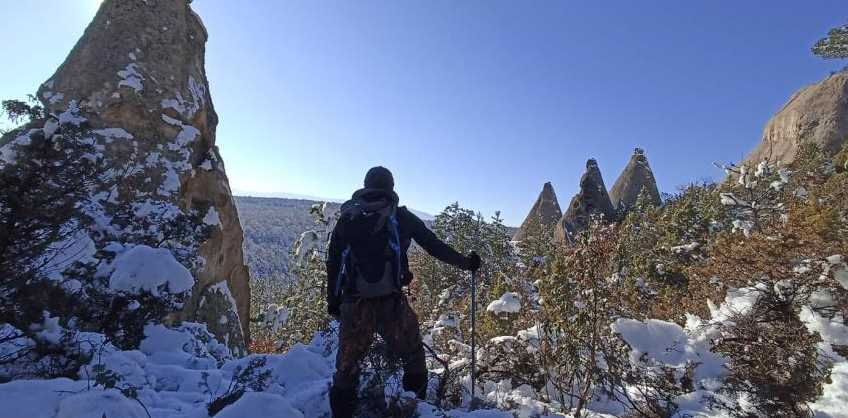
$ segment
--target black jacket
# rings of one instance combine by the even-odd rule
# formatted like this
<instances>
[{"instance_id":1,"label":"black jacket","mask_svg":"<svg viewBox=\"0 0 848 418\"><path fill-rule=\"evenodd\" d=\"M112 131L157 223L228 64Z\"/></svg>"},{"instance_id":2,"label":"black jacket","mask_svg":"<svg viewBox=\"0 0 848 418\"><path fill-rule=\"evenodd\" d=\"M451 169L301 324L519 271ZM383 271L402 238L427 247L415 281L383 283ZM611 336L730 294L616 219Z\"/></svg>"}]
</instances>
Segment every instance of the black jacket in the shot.
<instances>
[{"instance_id":1,"label":"black jacket","mask_svg":"<svg viewBox=\"0 0 848 418\"><path fill-rule=\"evenodd\" d=\"M462 268L467 268L469 259L442 241L425 225L423 221L404 206L397 208L396 216L398 224L401 248L401 283L404 287L412 281L412 274L409 270L407 252L413 240L424 249L427 253L441 261ZM349 239L345 233L348 219L343 215L337 223L332 233L326 262L327 274L327 301L329 306L336 306L341 303L341 299L333 292L336 288L342 261L342 254L349 243ZM362 199L368 201L382 199L387 199L396 204L398 200L396 193L375 189L361 189L354 194L354 199ZM342 213L350 201L342 206Z\"/></svg>"}]
</instances>

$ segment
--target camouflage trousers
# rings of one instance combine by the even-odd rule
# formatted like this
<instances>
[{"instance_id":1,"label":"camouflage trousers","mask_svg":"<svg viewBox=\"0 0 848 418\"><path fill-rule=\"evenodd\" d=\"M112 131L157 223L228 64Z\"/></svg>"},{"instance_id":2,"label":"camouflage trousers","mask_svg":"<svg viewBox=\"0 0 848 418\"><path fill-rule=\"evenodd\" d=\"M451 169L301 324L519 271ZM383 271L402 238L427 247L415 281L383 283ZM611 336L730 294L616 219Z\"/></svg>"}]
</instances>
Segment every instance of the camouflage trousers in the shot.
<instances>
[{"instance_id":1,"label":"camouflage trousers","mask_svg":"<svg viewBox=\"0 0 848 418\"><path fill-rule=\"evenodd\" d=\"M336 371L333 381L333 392L337 394L346 393L348 398L358 385L361 363L373 341L375 333L379 334L385 342L389 350L401 359L404 371L403 385L405 390L413 391L422 399L426 393L427 371L417 316L402 293L381 298L346 301L341 305L339 340L339 349L336 360ZM345 414L336 413L337 417Z\"/></svg>"}]
</instances>

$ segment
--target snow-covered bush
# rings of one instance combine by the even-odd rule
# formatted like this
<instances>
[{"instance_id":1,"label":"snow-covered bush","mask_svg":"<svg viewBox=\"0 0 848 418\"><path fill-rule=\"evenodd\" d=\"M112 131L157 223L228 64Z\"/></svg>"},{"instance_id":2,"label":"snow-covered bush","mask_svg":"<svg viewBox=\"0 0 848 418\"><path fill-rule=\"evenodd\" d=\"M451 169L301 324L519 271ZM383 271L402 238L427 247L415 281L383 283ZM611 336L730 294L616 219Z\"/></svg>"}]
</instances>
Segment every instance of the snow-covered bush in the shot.
<instances>
[{"instance_id":1,"label":"snow-covered bush","mask_svg":"<svg viewBox=\"0 0 848 418\"><path fill-rule=\"evenodd\" d=\"M745 217L752 227L720 233L711 243L705 262L690 269L690 295L703 300L722 300L728 292L745 292L747 301L709 325L716 331L712 350L728 359L725 383L713 398L714 405L738 416L812 416L811 403L821 396L833 362L839 359L832 354L835 347L822 343L822 335L806 326L803 312L844 323L848 291L839 280L840 263L848 247L846 237L834 232L845 228L846 218L840 214L839 187L833 187L833 181L841 182L829 163L814 146L801 146L796 160L791 166L777 170L778 179L771 182L767 192L756 183L770 180L771 166L763 162L753 175L742 170L737 189L743 186L747 193L746 204L739 206L735 197L721 196L738 216Z\"/></svg>"},{"instance_id":2,"label":"snow-covered bush","mask_svg":"<svg viewBox=\"0 0 848 418\"><path fill-rule=\"evenodd\" d=\"M635 297L629 301L634 315L644 318L657 318L683 323L687 312L705 315L707 311L703 301L693 301L688 298L689 269L703 261L710 246L719 232L730 228L730 217L724 206L719 203L719 186L707 183L696 183L682 187L678 193L666 196L663 206L659 208L649 205L641 195L635 206L621 222L616 257L619 270L620 286L632 288L629 294Z\"/></svg>"},{"instance_id":3,"label":"snow-covered bush","mask_svg":"<svg viewBox=\"0 0 848 418\"><path fill-rule=\"evenodd\" d=\"M551 275L542 279L541 287L543 323L542 348L541 352L550 396L575 416L583 416L587 409L599 401L616 404L618 408L643 416L668 416L677 408L672 399L684 392L682 376L671 373L646 373L629 359L630 348L612 326L619 318L631 318L635 316L628 301L637 298L629 293L636 290L622 284L614 255L620 238L619 227L595 221L572 244L561 249L555 259Z\"/></svg>"},{"instance_id":4,"label":"snow-covered bush","mask_svg":"<svg viewBox=\"0 0 848 418\"><path fill-rule=\"evenodd\" d=\"M509 232L498 213L488 222L479 214L453 203L435 217L432 229L437 236L461 253L465 254L476 251L483 260L483 267L477 274L477 310L484 313L487 304L493 299L491 292L494 286L501 281L510 281L514 276L517 259L511 241ZM412 302L422 322L436 321L442 313L457 313L460 328L466 329L470 327L469 316L471 282L469 273L443 263L431 257L418 247L412 247L409 253L410 267L415 278L411 285Z\"/></svg>"},{"instance_id":5,"label":"snow-covered bush","mask_svg":"<svg viewBox=\"0 0 848 418\"><path fill-rule=\"evenodd\" d=\"M785 189L790 183L791 169L778 162L763 160L754 167L729 165L721 166L731 178L724 186L721 195L721 202L733 216L733 230L742 232L747 236L754 232L761 232L763 228L782 221L788 211Z\"/></svg>"},{"instance_id":6,"label":"snow-covered bush","mask_svg":"<svg viewBox=\"0 0 848 418\"><path fill-rule=\"evenodd\" d=\"M438 404L449 405L461 405L468 396L467 377L470 370L470 334L471 280L469 273L440 262L427 254L419 248L412 247L409 254L410 266L415 278L409 289L411 301L423 326L430 367L435 373L434 395ZM433 231L441 239L463 254L476 251L483 259L483 267L477 274L477 291L476 308L478 316L477 339L481 344L509 329L510 325L502 323L499 330L494 317L485 319L487 305L518 284L516 278L518 260L515 249L510 241L510 233L498 214L488 221L478 214L454 203L437 215L433 223Z\"/></svg>"},{"instance_id":7,"label":"snow-covered bush","mask_svg":"<svg viewBox=\"0 0 848 418\"><path fill-rule=\"evenodd\" d=\"M124 349L136 348L142 339L144 327L151 322L160 322L181 307L194 283L189 267L198 265L197 246L209 231L193 219L204 215L204 211L195 210L184 212L163 202L144 208L122 203L114 198L122 183L140 170L120 169L126 162L108 161L103 154L104 147L126 136L114 130L92 130L75 104L62 114L46 114L41 110L16 102L10 115L31 118L27 124L6 134L0 147L0 300L4 307L0 314L0 381L28 377L74 376L101 346L107 344ZM108 205L114 206L116 215L110 217L103 208ZM122 211L134 212L131 218L121 220ZM167 220L156 215L168 212ZM92 330L100 336L91 338Z\"/></svg>"}]
</instances>

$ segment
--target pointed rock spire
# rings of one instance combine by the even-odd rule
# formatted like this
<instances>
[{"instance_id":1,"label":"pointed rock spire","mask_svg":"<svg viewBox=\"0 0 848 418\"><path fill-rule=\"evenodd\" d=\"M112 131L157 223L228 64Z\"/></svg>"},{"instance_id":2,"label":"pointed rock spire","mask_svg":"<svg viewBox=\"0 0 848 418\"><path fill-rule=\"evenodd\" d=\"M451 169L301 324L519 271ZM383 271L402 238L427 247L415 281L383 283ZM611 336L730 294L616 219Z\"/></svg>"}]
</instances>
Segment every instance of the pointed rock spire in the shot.
<instances>
[{"instance_id":1,"label":"pointed rock spire","mask_svg":"<svg viewBox=\"0 0 848 418\"><path fill-rule=\"evenodd\" d=\"M536 224L543 226L541 227L551 228L555 226L557 222L562 216L562 213L552 183L548 182L544 184L543 189L537 199L521 226L513 237L513 241L522 241L526 238L529 231Z\"/></svg>"},{"instance_id":2,"label":"pointed rock spire","mask_svg":"<svg viewBox=\"0 0 848 418\"><path fill-rule=\"evenodd\" d=\"M566 212L558 223L555 232L555 239L560 242L569 241L572 235L585 229L588 225L592 215L600 215L609 220L614 219L615 213L601 173L595 159L589 159L586 165L586 171L582 176L580 182L580 190L572 199Z\"/></svg>"},{"instance_id":3,"label":"pointed rock spire","mask_svg":"<svg viewBox=\"0 0 848 418\"><path fill-rule=\"evenodd\" d=\"M206 213L206 217L191 226L210 230L201 238L197 238L184 252L199 261L191 267L195 282L191 295L177 318L207 323L209 329L237 353L244 351L248 342L250 311L249 273L244 261L242 246L243 234L221 157L215 144L217 117L212 101L205 70L206 28L186 0L104 0L82 37L53 76L39 88L38 96L50 114L72 113L84 119L96 134L99 148L116 173L130 173L117 190L108 190L109 202L102 215L106 222L118 222L126 212L142 219L156 208L172 214ZM125 225L105 225L102 229L114 234L110 240L131 242L133 238L121 235Z\"/></svg>"},{"instance_id":4,"label":"pointed rock spire","mask_svg":"<svg viewBox=\"0 0 848 418\"><path fill-rule=\"evenodd\" d=\"M644 191L651 204L658 206L662 203L654 175L650 167L646 156L644 150L640 148L636 148L629 162L615 183L610 192L610 196L613 207L622 213L625 212L634 206L640 193Z\"/></svg>"}]
</instances>

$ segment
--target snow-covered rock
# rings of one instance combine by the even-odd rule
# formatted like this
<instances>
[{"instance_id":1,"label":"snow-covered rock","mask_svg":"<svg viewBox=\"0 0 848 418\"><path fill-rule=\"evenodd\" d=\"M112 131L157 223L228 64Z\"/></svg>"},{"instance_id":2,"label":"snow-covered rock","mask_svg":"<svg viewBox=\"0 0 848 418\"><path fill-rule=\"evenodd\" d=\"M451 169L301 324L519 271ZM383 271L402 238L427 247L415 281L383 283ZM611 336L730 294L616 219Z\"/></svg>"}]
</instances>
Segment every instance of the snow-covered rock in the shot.
<instances>
[{"instance_id":1,"label":"snow-covered rock","mask_svg":"<svg viewBox=\"0 0 848 418\"><path fill-rule=\"evenodd\" d=\"M234 317L241 321L209 328L234 348L245 348L248 340L249 300L248 271L243 258L243 233L215 140L218 117L213 106L205 71L205 45L208 35L199 17L192 11L190 2L178 1L154 2L103 0L96 16L61 66L39 89L38 95L48 117L44 124L25 131L12 131L1 139L0 159L7 164L17 159L16 147L30 142L36 133L54 139L73 126L85 132L80 141L93 146L96 152L84 158L102 163L107 170L91 191L91 201L80 204L80 209L94 221L84 232L95 241L99 251L108 240L120 243L158 243L170 249L191 274L191 297L174 319L215 323L222 317L223 312L195 311L204 290L219 282L226 282L236 303ZM143 276L139 269L133 274L118 273L111 281L118 290L154 289L162 277L134 284L129 281ZM214 226L209 233L188 239L171 239L175 231L168 229L188 218L187 230L200 230L205 226ZM186 276L181 272L169 279L171 291L184 290ZM196 212L208 209L203 218L194 216ZM121 265L133 262L125 257L117 262ZM231 309L229 305L220 304L213 307ZM97 257L113 261L98 251ZM149 30L163 27L169 30Z\"/></svg>"},{"instance_id":2,"label":"snow-covered rock","mask_svg":"<svg viewBox=\"0 0 848 418\"><path fill-rule=\"evenodd\" d=\"M495 314L508 313L518 313L521 309L521 298L519 294L514 292L506 292L497 300L491 302L487 307L487 311Z\"/></svg>"}]
</instances>

